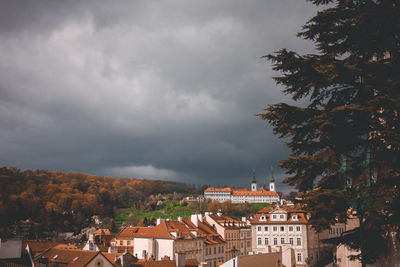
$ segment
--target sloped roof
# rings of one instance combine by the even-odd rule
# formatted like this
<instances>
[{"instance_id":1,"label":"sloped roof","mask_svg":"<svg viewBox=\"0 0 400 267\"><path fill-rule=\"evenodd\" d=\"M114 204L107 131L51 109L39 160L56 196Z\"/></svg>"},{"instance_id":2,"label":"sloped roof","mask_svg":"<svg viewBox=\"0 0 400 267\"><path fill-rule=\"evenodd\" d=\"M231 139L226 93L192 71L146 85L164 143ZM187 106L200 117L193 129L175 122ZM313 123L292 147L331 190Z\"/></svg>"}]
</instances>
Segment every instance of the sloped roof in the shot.
<instances>
[{"instance_id":1,"label":"sloped roof","mask_svg":"<svg viewBox=\"0 0 400 267\"><path fill-rule=\"evenodd\" d=\"M274 191L268 191L263 188L261 189L256 191L242 190L233 190L232 194L234 195L245 196L276 196L280 195L276 192Z\"/></svg>"},{"instance_id":2,"label":"sloped roof","mask_svg":"<svg viewBox=\"0 0 400 267\"><path fill-rule=\"evenodd\" d=\"M95 235L111 235L111 233L109 229L99 229L95 231L94 234Z\"/></svg>"},{"instance_id":3,"label":"sloped roof","mask_svg":"<svg viewBox=\"0 0 400 267\"><path fill-rule=\"evenodd\" d=\"M39 254L48 249L56 246L60 244L60 243L46 240L42 241L24 240L23 243L23 249L25 249L27 245L29 246L32 257L34 257Z\"/></svg>"},{"instance_id":4,"label":"sloped roof","mask_svg":"<svg viewBox=\"0 0 400 267\"><path fill-rule=\"evenodd\" d=\"M198 227L195 226L189 218L182 218L183 222L188 226L191 231L195 231L198 233L200 237L204 238L204 242L208 244L216 244L225 243L224 239L212 228L212 226L205 221L198 221Z\"/></svg>"},{"instance_id":5,"label":"sloped roof","mask_svg":"<svg viewBox=\"0 0 400 267\"><path fill-rule=\"evenodd\" d=\"M162 221L159 225L152 227L139 227L132 237L137 238L151 238L170 239L174 239L176 238L169 233L169 232L165 221Z\"/></svg>"},{"instance_id":6,"label":"sloped roof","mask_svg":"<svg viewBox=\"0 0 400 267\"><path fill-rule=\"evenodd\" d=\"M283 221L272 221L270 217L271 217L271 213L257 213L254 218L250 221L252 225L253 224L306 224L308 223L308 219L306 217L306 213L302 212L290 212L289 214L288 212L287 220ZM293 221L292 216L293 215L297 215L298 219ZM261 216L265 216L265 220L261 220Z\"/></svg>"},{"instance_id":7,"label":"sloped roof","mask_svg":"<svg viewBox=\"0 0 400 267\"><path fill-rule=\"evenodd\" d=\"M140 229L145 228L149 228L147 227L125 227L116 237L117 239L132 238Z\"/></svg>"},{"instance_id":8,"label":"sloped roof","mask_svg":"<svg viewBox=\"0 0 400 267\"><path fill-rule=\"evenodd\" d=\"M255 267L270 266L276 266L278 259L281 263L282 261L282 254L279 252L273 252L275 253L270 253L258 254L243 256L238 256L237 265L238 266L250 266ZM283 263L282 266L284 266Z\"/></svg>"},{"instance_id":9,"label":"sloped roof","mask_svg":"<svg viewBox=\"0 0 400 267\"><path fill-rule=\"evenodd\" d=\"M228 192L232 191L230 187L220 188L218 188L210 187L204 190L207 192L216 192L214 191L221 192Z\"/></svg>"},{"instance_id":10,"label":"sloped roof","mask_svg":"<svg viewBox=\"0 0 400 267\"><path fill-rule=\"evenodd\" d=\"M269 213L277 209L281 209L287 212L307 212L299 205L270 205L266 207L265 207L257 212L258 213Z\"/></svg>"},{"instance_id":11,"label":"sloped roof","mask_svg":"<svg viewBox=\"0 0 400 267\"><path fill-rule=\"evenodd\" d=\"M64 266L72 266L76 267L80 266L84 266L94 259L98 254L102 254L104 256L101 252L91 251L76 250L72 250L60 249L52 248L38 256L34 260L37 265L39 260L42 257L47 258L49 262L48 266L52 267L53 266L58 266L61 264Z\"/></svg>"},{"instance_id":12,"label":"sloped roof","mask_svg":"<svg viewBox=\"0 0 400 267\"><path fill-rule=\"evenodd\" d=\"M134 267L176 267L176 263L175 260L163 260L159 261L140 261L132 264L131 266ZM196 267L200 264L199 263L196 259L187 259L185 262L185 266L190 267Z\"/></svg>"}]
</instances>

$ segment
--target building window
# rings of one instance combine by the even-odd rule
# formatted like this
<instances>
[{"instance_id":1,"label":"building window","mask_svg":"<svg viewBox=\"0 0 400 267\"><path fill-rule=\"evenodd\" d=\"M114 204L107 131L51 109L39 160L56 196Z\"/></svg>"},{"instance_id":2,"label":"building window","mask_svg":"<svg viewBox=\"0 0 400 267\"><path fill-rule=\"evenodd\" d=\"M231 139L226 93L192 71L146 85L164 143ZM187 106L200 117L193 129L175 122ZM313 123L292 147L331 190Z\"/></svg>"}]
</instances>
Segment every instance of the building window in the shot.
<instances>
[{"instance_id":1,"label":"building window","mask_svg":"<svg viewBox=\"0 0 400 267\"><path fill-rule=\"evenodd\" d=\"M267 238L265 238L265 245L269 245L269 239Z\"/></svg>"},{"instance_id":2,"label":"building window","mask_svg":"<svg viewBox=\"0 0 400 267\"><path fill-rule=\"evenodd\" d=\"M120 245L122 246L123 245L123 241L120 241Z\"/></svg>"},{"instance_id":3,"label":"building window","mask_svg":"<svg viewBox=\"0 0 400 267\"><path fill-rule=\"evenodd\" d=\"M208 254L208 249L206 248L205 253L206 257Z\"/></svg>"},{"instance_id":4,"label":"building window","mask_svg":"<svg viewBox=\"0 0 400 267\"><path fill-rule=\"evenodd\" d=\"M285 244L285 239L283 238L281 238L281 244Z\"/></svg>"},{"instance_id":5,"label":"building window","mask_svg":"<svg viewBox=\"0 0 400 267\"><path fill-rule=\"evenodd\" d=\"M216 254L216 247L214 247L214 254Z\"/></svg>"},{"instance_id":6,"label":"building window","mask_svg":"<svg viewBox=\"0 0 400 267\"><path fill-rule=\"evenodd\" d=\"M293 231L293 226L289 226L289 231Z\"/></svg>"},{"instance_id":7,"label":"building window","mask_svg":"<svg viewBox=\"0 0 400 267\"><path fill-rule=\"evenodd\" d=\"M281 230L283 233L284 229L284 226L281 226L280 228L280 232Z\"/></svg>"},{"instance_id":8,"label":"building window","mask_svg":"<svg viewBox=\"0 0 400 267\"><path fill-rule=\"evenodd\" d=\"M261 226L260 226L256 229L259 231L261 231Z\"/></svg>"},{"instance_id":9,"label":"building window","mask_svg":"<svg viewBox=\"0 0 400 267\"><path fill-rule=\"evenodd\" d=\"M284 219L284 215L280 215L280 219Z\"/></svg>"},{"instance_id":10,"label":"building window","mask_svg":"<svg viewBox=\"0 0 400 267\"><path fill-rule=\"evenodd\" d=\"M297 245L300 246L301 246L301 238L297 238Z\"/></svg>"},{"instance_id":11,"label":"building window","mask_svg":"<svg viewBox=\"0 0 400 267\"><path fill-rule=\"evenodd\" d=\"M271 216L274 218L272 219L276 219L277 216L275 215Z\"/></svg>"},{"instance_id":12,"label":"building window","mask_svg":"<svg viewBox=\"0 0 400 267\"><path fill-rule=\"evenodd\" d=\"M292 246L293 244L293 238L289 238L289 242Z\"/></svg>"},{"instance_id":13,"label":"building window","mask_svg":"<svg viewBox=\"0 0 400 267\"><path fill-rule=\"evenodd\" d=\"M297 261L300 262L302 261L302 257L301 253L298 253L297 256Z\"/></svg>"},{"instance_id":14,"label":"building window","mask_svg":"<svg viewBox=\"0 0 400 267\"><path fill-rule=\"evenodd\" d=\"M277 238L274 238L274 245L277 245Z\"/></svg>"},{"instance_id":15,"label":"building window","mask_svg":"<svg viewBox=\"0 0 400 267\"><path fill-rule=\"evenodd\" d=\"M266 231L268 231L268 226L265 226L264 229Z\"/></svg>"},{"instance_id":16,"label":"building window","mask_svg":"<svg viewBox=\"0 0 400 267\"><path fill-rule=\"evenodd\" d=\"M278 231L277 230L277 226L274 226L273 229L274 232Z\"/></svg>"},{"instance_id":17,"label":"building window","mask_svg":"<svg viewBox=\"0 0 400 267\"><path fill-rule=\"evenodd\" d=\"M296 231L301 231L301 227L300 226L296 226Z\"/></svg>"},{"instance_id":18,"label":"building window","mask_svg":"<svg viewBox=\"0 0 400 267\"><path fill-rule=\"evenodd\" d=\"M130 246L131 245L131 241L127 241L127 245Z\"/></svg>"},{"instance_id":19,"label":"building window","mask_svg":"<svg viewBox=\"0 0 400 267\"><path fill-rule=\"evenodd\" d=\"M259 245L263 244L260 242L262 242L260 237L259 239L258 237L258 245Z\"/></svg>"},{"instance_id":20,"label":"building window","mask_svg":"<svg viewBox=\"0 0 400 267\"><path fill-rule=\"evenodd\" d=\"M224 247L221 247L222 253L224 253Z\"/></svg>"}]
</instances>

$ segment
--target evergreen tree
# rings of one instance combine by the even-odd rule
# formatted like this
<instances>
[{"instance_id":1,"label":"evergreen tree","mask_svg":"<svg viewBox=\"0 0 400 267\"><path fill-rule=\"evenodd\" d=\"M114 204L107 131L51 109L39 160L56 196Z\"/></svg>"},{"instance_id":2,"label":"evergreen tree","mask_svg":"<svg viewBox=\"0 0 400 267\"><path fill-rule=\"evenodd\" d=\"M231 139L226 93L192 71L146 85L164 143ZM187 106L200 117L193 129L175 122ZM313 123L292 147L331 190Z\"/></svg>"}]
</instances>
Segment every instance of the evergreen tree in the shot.
<instances>
[{"instance_id":1,"label":"evergreen tree","mask_svg":"<svg viewBox=\"0 0 400 267\"><path fill-rule=\"evenodd\" d=\"M355 188L359 186L359 196L369 201L364 201L363 227L368 233L363 243L363 262L373 262L385 249L385 237L394 232L399 233L400 215L400 176L400 120L400 0L312 0L313 4L327 7L307 22L298 36L311 41L315 44L316 53L304 55L283 49L273 54L264 56L273 62L273 69L280 72L281 76L274 78L276 83L284 87L283 92L291 96L294 101L303 101L298 105L279 103L268 106L260 117L272 124L274 133L285 139L291 152L288 158L280 162L280 167L286 170L287 175L285 182L296 187L299 191L304 192L304 201L312 213L311 223L319 230L327 228L338 221L346 221L350 204L347 200L358 195ZM355 239L345 238L340 241L354 248L361 248L359 234L354 234ZM345 173L339 171L346 158L348 167ZM351 177L353 187L345 191L345 184L349 184ZM363 165L370 152L372 160ZM373 183L370 187L368 180L373 174Z\"/></svg>"}]
</instances>

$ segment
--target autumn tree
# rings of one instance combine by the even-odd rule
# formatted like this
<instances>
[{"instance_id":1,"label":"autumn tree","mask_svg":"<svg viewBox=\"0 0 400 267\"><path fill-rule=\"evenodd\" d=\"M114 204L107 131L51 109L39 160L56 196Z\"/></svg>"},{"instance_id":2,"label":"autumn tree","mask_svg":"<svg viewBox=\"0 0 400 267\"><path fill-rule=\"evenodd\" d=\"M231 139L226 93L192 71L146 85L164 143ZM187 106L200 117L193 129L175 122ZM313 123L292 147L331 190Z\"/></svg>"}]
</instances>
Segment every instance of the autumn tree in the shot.
<instances>
[{"instance_id":1,"label":"autumn tree","mask_svg":"<svg viewBox=\"0 0 400 267\"><path fill-rule=\"evenodd\" d=\"M285 140L291 152L288 158L280 162L280 167L286 170L287 176L285 182L304 192L304 202L313 214L311 222L319 230L326 228L340 220L346 221L351 200L358 194L363 199L369 199L366 208L363 226L368 233L365 243L364 262L373 262L386 250L385 243L386 237L391 233L399 233L400 217L400 176L400 120L400 2L396 0L311 0L313 4L325 7L306 23L298 36L315 43L316 53L303 55L284 49L266 56L273 64L273 69L282 75L274 78L277 84L283 86L283 92L300 104L279 103L268 106L260 117L272 125L274 133ZM354 239L340 240L353 248L360 248L359 235L354 235ZM370 187L366 178L371 178L371 164L375 171ZM351 180L354 187L343 190ZM347 162L345 173L338 171ZM362 164L368 156L368 166Z\"/></svg>"}]
</instances>

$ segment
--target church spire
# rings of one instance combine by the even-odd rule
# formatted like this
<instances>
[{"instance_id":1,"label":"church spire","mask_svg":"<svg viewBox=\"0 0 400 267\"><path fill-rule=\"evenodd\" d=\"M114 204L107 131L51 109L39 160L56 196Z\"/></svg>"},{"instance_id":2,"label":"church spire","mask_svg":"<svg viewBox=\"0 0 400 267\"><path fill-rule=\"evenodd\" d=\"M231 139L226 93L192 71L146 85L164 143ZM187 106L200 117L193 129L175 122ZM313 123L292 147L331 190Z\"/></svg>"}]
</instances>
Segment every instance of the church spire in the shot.
<instances>
[{"instance_id":1,"label":"church spire","mask_svg":"<svg viewBox=\"0 0 400 267\"><path fill-rule=\"evenodd\" d=\"M255 169L252 170L253 178L252 183L256 183L255 173Z\"/></svg>"},{"instance_id":2,"label":"church spire","mask_svg":"<svg viewBox=\"0 0 400 267\"><path fill-rule=\"evenodd\" d=\"M273 169L272 165L270 168L271 176L270 182L275 182L273 170Z\"/></svg>"},{"instance_id":3,"label":"church spire","mask_svg":"<svg viewBox=\"0 0 400 267\"><path fill-rule=\"evenodd\" d=\"M255 176L255 169L253 169L253 179L251 185L251 190L253 191L257 191L257 184Z\"/></svg>"},{"instance_id":4,"label":"church spire","mask_svg":"<svg viewBox=\"0 0 400 267\"><path fill-rule=\"evenodd\" d=\"M271 191L275 191L275 181L273 173L273 168L272 165L270 169L271 173L271 177L269 185L269 190Z\"/></svg>"}]
</instances>

